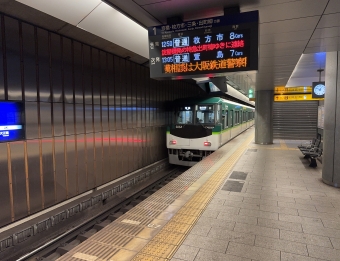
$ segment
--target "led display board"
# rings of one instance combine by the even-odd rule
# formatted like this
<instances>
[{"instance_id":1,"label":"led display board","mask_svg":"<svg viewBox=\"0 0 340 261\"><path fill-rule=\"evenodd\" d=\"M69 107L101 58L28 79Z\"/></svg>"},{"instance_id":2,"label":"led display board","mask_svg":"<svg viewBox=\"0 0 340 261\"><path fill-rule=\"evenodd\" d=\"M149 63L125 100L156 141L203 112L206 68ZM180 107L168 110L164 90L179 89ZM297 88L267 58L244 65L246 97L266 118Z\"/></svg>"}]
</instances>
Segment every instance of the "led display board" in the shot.
<instances>
[{"instance_id":1,"label":"led display board","mask_svg":"<svg viewBox=\"0 0 340 261\"><path fill-rule=\"evenodd\" d=\"M150 77L157 79L178 79L198 77L211 77L222 76L228 72L258 70L258 22L259 16L258 11L249 12L196 20L175 24L151 27L148 29L149 41L149 51Z\"/></svg>"},{"instance_id":2,"label":"led display board","mask_svg":"<svg viewBox=\"0 0 340 261\"><path fill-rule=\"evenodd\" d=\"M25 132L24 107L23 103L19 102L5 101L0 101L0 142L7 142L25 139Z\"/></svg>"}]
</instances>

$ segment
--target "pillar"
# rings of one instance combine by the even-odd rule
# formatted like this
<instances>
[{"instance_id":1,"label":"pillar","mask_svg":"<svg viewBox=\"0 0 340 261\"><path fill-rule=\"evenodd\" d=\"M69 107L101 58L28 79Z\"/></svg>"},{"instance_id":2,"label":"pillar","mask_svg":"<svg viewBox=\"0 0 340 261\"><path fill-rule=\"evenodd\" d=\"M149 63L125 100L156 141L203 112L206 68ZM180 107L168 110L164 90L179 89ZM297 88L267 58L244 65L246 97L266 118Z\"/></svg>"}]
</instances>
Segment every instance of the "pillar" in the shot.
<instances>
[{"instance_id":1,"label":"pillar","mask_svg":"<svg viewBox=\"0 0 340 261\"><path fill-rule=\"evenodd\" d=\"M255 143L258 144L264 144L264 145L273 143L273 90L265 90L263 91L256 91L255 95L256 99L255 108Z\"/></svg>"},{"instance_id":2,"label":"pillar","mask_svg":"<svg viewBox=\"0 0 340 261\"><path fill-rule=\"evenodd\" d=\"M323 149L323 163L322 178L325 183L336 187L340 187L340 63L340 52L328 52L326 55L325 82L326 90L324 104L324 126Z\"/></svg>"}]
</instances>

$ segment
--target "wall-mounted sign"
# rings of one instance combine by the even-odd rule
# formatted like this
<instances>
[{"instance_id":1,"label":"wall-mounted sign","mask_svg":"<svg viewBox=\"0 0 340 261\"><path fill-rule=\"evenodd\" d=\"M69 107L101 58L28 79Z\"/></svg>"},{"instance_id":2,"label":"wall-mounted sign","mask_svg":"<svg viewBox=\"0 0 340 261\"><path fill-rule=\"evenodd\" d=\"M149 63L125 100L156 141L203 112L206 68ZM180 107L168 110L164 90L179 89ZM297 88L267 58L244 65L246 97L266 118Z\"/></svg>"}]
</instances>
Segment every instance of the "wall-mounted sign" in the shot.
<instances>
[{"instance_id":1,"label":"wall-mounted sign","mask_svg":"<svg viewBox=\"0 0 340 261\"><path fill-rule=\"evenodd\" d=\"M25 139L25 133L24 114L24 110L23 103L19 102L0 101L0 142L7 142Z\"/></svg>"},{"instance_id":2,"label":"wall-mounted sign","mask_svg":"<svg viewBox=\"0 0 340 261\"><path fill-rule=\"evenodd\" d=\"M167 79L171 78L178 79L199 77L211 77L220 76L227 72L258 70L258 24L259 16L258 11L248 12L185 22L181 23L152 27L148 28L149 40L150 78Z\"/></svg>"},{"instance_id":3,"label":"wall-mounted sign","mask_svg":"<svg viewBox=\"0 0 340 261\"><path fill-rule=\"evenodd\" d=\"M312 87L312 97L315 98L324 98L325 90L325 82L313 82Z\"/></svg>"},{"instance_id":4,"label":"wall-mounted sign","mask_svg":"<svg viewBox=\"0 0 340 261\"><path fill-rule=\"evenodd\" d=\"M313 99L312 94L298 94L292 95L292 94L290 95L274 95L274 101L286 102L293 101L311 100L323 100L323 98L314 98Z\"/></svg>"},{"instance_id":5,"label":"wall-mounted sign","mask_svg":"<svg viewBox=\"0 0 340 261\"><path fill-rule=\"evenodd\" d=\"M308 86L301 86L297 87L275 87L274 89L274 93L277 94L283 94L300 93L312 93L312 87Z\"/></svg>"}]
</instances>

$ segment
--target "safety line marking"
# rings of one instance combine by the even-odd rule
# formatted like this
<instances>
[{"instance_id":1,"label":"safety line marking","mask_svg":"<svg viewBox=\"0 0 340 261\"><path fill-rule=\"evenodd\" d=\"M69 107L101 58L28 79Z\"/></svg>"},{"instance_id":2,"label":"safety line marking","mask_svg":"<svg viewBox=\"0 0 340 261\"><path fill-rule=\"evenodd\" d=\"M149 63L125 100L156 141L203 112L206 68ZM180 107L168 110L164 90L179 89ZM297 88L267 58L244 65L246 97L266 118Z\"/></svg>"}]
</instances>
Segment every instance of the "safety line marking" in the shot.
<instances>
[{"instance_id":1,"label":"safety line marking","mask_svg":"<svg viewBox=\"0 0 340 261\"><path fill-rule=\"evenodd\" d=\"M149 261L170 260L180 246L203 213L214 196L219 190L225 181L236 162L245 151L254 138L252 134L241 145L222 165L207 181L175 215L145 247L134 257L133 261ZM173 233L169 233L170 230Z\"/></svg>"}]
</instances>

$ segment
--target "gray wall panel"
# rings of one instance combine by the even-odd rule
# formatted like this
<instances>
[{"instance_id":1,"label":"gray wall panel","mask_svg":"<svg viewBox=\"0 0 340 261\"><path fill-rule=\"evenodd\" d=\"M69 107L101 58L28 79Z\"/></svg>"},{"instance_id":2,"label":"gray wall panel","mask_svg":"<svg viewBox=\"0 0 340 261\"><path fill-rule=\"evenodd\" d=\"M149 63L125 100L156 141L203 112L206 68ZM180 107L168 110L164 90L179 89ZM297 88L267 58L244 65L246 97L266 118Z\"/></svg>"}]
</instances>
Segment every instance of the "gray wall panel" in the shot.
<instances>
[{"instance_id":1,"label":"gray wall panel","mask_svg":"<svg viewBox=\"0 0 340 261\"><path fill-rule=\"evenodd\" d=\"M82 44L74 41L73 44L73 48L74 74L74 89L75 99L75 103L83 103L83 86L82 79L83 81L82 74Z\"/></svg>"},{"instance_id":2,"label":"gray wall panel","mask_svg":"<svg viewBox=\"0 0 340 261\"><path fill-rule=\"evenodd\" d=\"M52 135L51 115L51 103L41 102L39 104L40 108L40 112L41 136L42 138L47 137L51 137Z\"/></svg>"},{"instance_id":3,"label":"gray wall panel","mask_svg":"<svg viewBox=\"0 0 340 261\"><path fill-rule=\"evenodd\" d=\"M115 82L114 59L113 55L109 54L108 55L107 59L108 73L108 89L109 101L109 105L112 106L115 104Z\"/></svg>"},{"instance_id":4,"label":"gray wall panel","mask_svg":"<svg viewBox=\"0 0 340 261\"><path fill-rule=\"evenodd\" d=\"M87 190L87 175L86 171L85 144L84 134L78 134L77 137L77 160L78 184L78 192L81 193Z\"/></svg>"},{"instance_id":5,"label":"gray wall panel","mask_svg":"<svg viewBox=\"0 0 340 261\"><path fill-rule=\"evenodd\" d=\"M27 141L27 160L28 166L29 188L30 211L30 214L34 213L41 210L43 204L42 200L40 172L40 161L39 140L29 140L31 141Z\"/></svg>"},{"instance_id":6,"label":"gray wall panel","mask_svg":"<svg viewBox=\"0 0 340 261\"><path fill-rule=\"evenodd\" d=\"M61 38L60 36L53 33L50 33L50 39L51 67L51 80L53 97L53 101L56 102L61 102L62 100L62 63L61 42Z\"/></svg>"},{"instance_id":7,"label":"gray wall panel","mask_svg":"<svg viewBox=\"0 0 340 261\"><path fill-rule=\"evenodd\" d=\"M77 192L78 190L78 175L76 163L75 136L73 135L69 135L66 140L66 144L67 152L66 156L67 162L67 187L68 189L67 198L70 198L78 194Z\"/></svg>"},{"instance_id":8,"label":"gray wall panel","mask_svg":"<svg viewBox=\"0 0 340 261\"><path fill-rule=\"evenodd\" d=\"M26 192L26 185L25 166L25 162L19 159L24 158L24 142L14 142L10 144L11 156L11 172L13 183L13 192L14 212L15 218L18 219L25 217L28 213L27 199Z\"/></svg>"},{"instance_id":9,"label":"gray wall panel","mask_svg":"<svg viewBox=\"0 0 340 261\"><path fill-rule=\"evenodd\" d=\"M73 103L73 93L74 89L73 82L73 64L72 44L71 40L64 37L62 39L62 64L63 80L64 100L67 103Z\"/></svg>"},{"instance_id":10,"label":"gray wall panel","mask_svg":"<svg viewBox=\"0 0 340 261\"><path fill-rule=\"evenodd\" d=\"M26 102L25 105L25 109L26 129L26 138L29 139L34 139L39 137L38 120L37 102Z\"/></svg>"},{"instance_id":11,"label":"gray wall panel","mask_svg":"<svg viewBox=\"0 0 340 261\"><path fill-rule=\"evenodd\" d=\"M44 201L45 199L44 206L45 208L51 206L56 203L55 200L55 184L54 175L53 152L53 142L49 139L42 139L41 147L42 149L42 165L43 175L44 197ZM63 171L65 168L63 164L63 160L60 160L58 156L56 163L58 169L57 174L63 173ZM63 146L63 142L55 142L58 144L62 144ZM60 149L58 145L55 146L58 147L58 151Z\"/></svg>"},{"instance_id":12,"label":"gray wall panel","mask_svg":"<svg viewBox=\"0 0 340 261\"><path fill-rule=\"evenodd\" d=\"M23 52L23 56L24 76L25 101L37 101L37 92L36 69L36 64L35 41L35 31L33 26L23 23L22 26L22 30Z\"/></svg>"},{"instance_id":13,"label":"gray wall panel","mask_svg":"<svg viewBox=\"0 0 340 261\"><path fill-rule=\"evenodd\" d=\"M117 130L116 133L116 148L115 146L116 152L116 167L117 173L116 178L120 177L122 175L123 171L123 159L125 155L124 156L123 139L123 131L121 130Z\"/></svg>"},{"instance_id":14,"label":"gray wall panel","mask_svg":"<svg viewBox=\"0 0 340 261\"><path fill-rule=\"evenodd\" d=\"M120 59L122 58L116 57L115 57L114 61L114 65L115 83L115 108L116 114L115 112L116 122L116 129L118 130L122 129L122 115L121 104L122 90L121 79L121 75L120 70L121 72L120 63Z\"/></svg>"},{"instance_id":15,"label":"gray wall panel","mask_svg":"<svg viewBox=\"0 0 340 261\"><path fill-rule=\"evenodd\" d=\"M61 103L53 103L53 124L54 136L60 136L64 135L63 118L63 104Z\"/></svg>"},{"instance_id":16,"label":"gray wall panel","mask_svg":"<svg viewBox=\"0 0 340 261\"><path fill-rule=\"evenodd\" d=\"M108 110L109 116L109 129L111 130L115 130L116 128L116 109L114 105L110 105L108 109L109 111Z\"/></svg>"},{"instance_id":17,"label":"gray wall panel","mask_svg":"<svg viewBox=\"0 0 340 261\"><path fill-rule=\"evenodd\" d=\"M50 64L49 41L49 37L48 32L42 29L38 28L37 31L38 52L39 84L39 93L40 101L51 101L50 74Z\"/></svg>"},{"instance_id":18,"label":"gray wall panel","mask_svg":"<svg viewBox=\"0 0 340 261\"><path fill-rule=\"evenodd\" d=\"M6 51L7 71L8 93L8 100L22 100L21 75L22 74L20 64L20 51L19 28L19 22L16 20L5 16L5 27Z\"/></svg>"},{"instance_id":19,"label":"gray wall panel","mask_svg":"<svg viewBox=\"0 0 340 261\"><path fill-rule=\"evenodd\" d=\"M65 157L64 152L65 154L64 141L64 137L56 137L54 147L55 145L55 168L56 174L55 172L56 180L56 188L57 202L60 202L66 199L66 174L65 161Z\"/></svg>"},{"instance_id":20,"label":"gray wall panel","mask_svg":"<svg viewBox=\"0 0 340 261\"><path fill-rule=\"evenodd\" d=\"M65 103L64 105L65 111L65 123L66 135L71 135L75 133L75 128L74 111L74 106L73 104L69 104Z\"/></svg>"}]
</instances>

